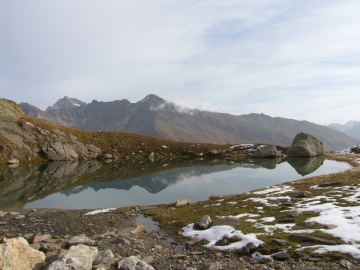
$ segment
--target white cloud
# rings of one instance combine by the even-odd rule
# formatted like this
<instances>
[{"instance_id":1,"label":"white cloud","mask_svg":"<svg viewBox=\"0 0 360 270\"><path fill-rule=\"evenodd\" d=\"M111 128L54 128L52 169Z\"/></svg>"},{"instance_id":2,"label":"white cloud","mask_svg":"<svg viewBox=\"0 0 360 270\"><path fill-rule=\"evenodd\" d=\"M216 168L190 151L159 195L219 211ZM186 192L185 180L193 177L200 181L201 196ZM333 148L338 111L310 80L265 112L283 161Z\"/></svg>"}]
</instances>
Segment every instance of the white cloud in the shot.
<instances>
[{"instance_id":1,"label":"white cloud","mask_svg":"<svg viewBox=\"0 0 360 270\"><path fill-rule=\"evenodd\" d=\"M353 110L360 102L360 32L359 1L292 1L288 0L250 1L159 1L136 0L132 1L21 1L1 1L0 6L1 13L0 74L1 96L20 102L29 102L44 109L65 95L75 97L89 103L93 99L107 101L125 98L135 102L152 93L187 108L241 114L254 112L326 124L332 122L344 123L351 119L360 121L360 114Z\"/></svg>"}]
</instances>

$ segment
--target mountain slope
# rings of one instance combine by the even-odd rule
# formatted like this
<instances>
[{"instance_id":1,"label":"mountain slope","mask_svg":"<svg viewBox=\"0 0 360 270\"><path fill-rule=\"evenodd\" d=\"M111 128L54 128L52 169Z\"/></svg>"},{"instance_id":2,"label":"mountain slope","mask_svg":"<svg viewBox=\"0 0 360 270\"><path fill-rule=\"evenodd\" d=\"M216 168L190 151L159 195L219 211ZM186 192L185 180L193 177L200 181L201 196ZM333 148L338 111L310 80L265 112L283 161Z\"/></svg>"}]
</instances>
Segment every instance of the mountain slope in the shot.
<instances>
[{"instance_id":1,"label":"mountain slope","mask_svg":"<svg viewBox=\"0 0 360 270\"><path fill-rule=\"evenodd\" d=\"M343 125L336 123L329 124L327 127L341 132L352 138L357 139L355 140L360 141L360 121L350 121Z\"/></svg>"},{"instance_id":2,"label":"mountain slope","mask_svg":"<svg viewBox=\"0 0 360 270\"><path fill-rule=\"evenodd\" d=\"M109 102L99 102L95 100L88 104L82 102L78 100L65 97L43 112L37 117L50 122L73 127L84 130L93 131L101 130L108 131L121 131L139 133L182 141L191 142L228 143L243 143L258 142L271 143L284 146L290 146L294 137L301 132L308 133L323 141L328 150L338 150L356 144L355 140L337 131L306 121L300 121L276 117L275 118L262 114L252 114L236 116L228 114L186 109L166 101L155 95L149 95L142 100L132 104L126 99ZM30 110L22 102L20 106L26 114L30 114L34 109ZM61 104L68 104L67 106Z\"/></svg>"}]
</instances>

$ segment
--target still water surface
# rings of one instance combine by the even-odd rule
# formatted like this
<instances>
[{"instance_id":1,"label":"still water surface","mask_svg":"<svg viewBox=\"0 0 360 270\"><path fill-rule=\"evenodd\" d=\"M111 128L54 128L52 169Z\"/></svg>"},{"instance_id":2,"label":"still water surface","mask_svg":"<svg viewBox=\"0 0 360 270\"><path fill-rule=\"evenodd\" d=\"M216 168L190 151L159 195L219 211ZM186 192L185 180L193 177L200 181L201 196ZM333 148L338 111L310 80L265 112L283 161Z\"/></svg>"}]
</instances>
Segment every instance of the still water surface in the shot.
<instances>
[{"instance_id":1,"label":"still water surface","mask_svg":"<svg viewBox=\"0 0 360 270\"><path fill-rule=\"evenodd\" d=\"M189 199L193 201L205 200L212 195L222 195L242 193L269 186L308 177L338 172L350 169L350 164L317 158L310 159L290 159L284 163L274 160L258 160L254 162L243 164L224 164L213 166L200 166L194 162L184 163L182 167L166 170L167 167L171 167L171 163L153 164L139 164L132 169L121 163L103 164L93 161L93 163L73 164L71 169L62 163L61 168L53 168L49 164L41 168L33 169L33 173L37 174L37 180L23 179L18 185L29 183L33 190L27 191L25 186L16 189L17 195L0 200L0 207L15 208L47 208L76 209L110 207L117 207L133 205L142 205L166 203L170 203L180 199ZM141 170L146 170L147 166L158 166L162 171L141 176ZM129 177L128 170L135 172L136 177ZM49 175L49 179L40 180L43 175ZM0 189L0 195L7 195L6 191ZM44 181L50 182L45 186ZM27 173L23 171L21 175Z\"/></svg>"}]
</instances>

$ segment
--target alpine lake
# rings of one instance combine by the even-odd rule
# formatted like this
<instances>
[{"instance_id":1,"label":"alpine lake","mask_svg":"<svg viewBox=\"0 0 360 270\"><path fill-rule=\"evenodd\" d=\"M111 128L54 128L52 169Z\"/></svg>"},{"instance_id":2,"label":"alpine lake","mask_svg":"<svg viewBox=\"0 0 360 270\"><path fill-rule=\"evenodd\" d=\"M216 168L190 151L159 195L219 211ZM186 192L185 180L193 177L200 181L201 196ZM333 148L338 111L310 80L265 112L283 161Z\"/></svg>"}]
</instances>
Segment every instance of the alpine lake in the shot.
<instances>
[{"instance_id":1,"label":"alpine lake","mask_svg":"<svg viewBox=\"0 0 360 270\"><path fill-rule=\"evenodd\" d=\"M263 159L258 158L245 161L236 160L178 159L154 160L130 160L101 162L96 160L80 162L56 162L40 164L28 164L17 166L0 166L0 210L42 208L69 209L81 209L112 208L135 205L150 205L172 203L179 199L187 199L195 202L205 200L214 195L218 196L244 193L253 190L304 178L344 171L352 167L348 163L324 159L320 157L313 158Z\"/></svg>"}]
</instances>

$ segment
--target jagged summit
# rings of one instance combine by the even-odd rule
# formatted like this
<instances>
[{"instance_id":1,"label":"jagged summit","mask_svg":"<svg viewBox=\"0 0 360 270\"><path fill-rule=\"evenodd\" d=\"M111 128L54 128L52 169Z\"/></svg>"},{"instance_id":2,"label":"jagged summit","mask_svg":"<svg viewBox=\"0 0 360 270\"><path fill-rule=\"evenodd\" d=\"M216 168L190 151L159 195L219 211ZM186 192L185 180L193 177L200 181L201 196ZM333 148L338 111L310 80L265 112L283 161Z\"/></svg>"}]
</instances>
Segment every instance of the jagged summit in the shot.
<instances>
[{"instance_id":1,"label":"jagged summit","mask_svg":"<svg viewBox=\"0 0 360 270\"><path fill-rule=\"evenodd\" d=\"M165 101L165 100L159 97L158 96L153 94L150 94L145 97L145 98L138 102L139 103L143 103L150 106L151 107L156 107L166 102Z\"/></svg>"},{"instance_id":2,"label":"jagged summit","mask_svg":"<svg viewBox=\"0 0 360 270\"><path fill-rule=\"evenodd\" d=\"M67 110L78 107L84 106L87 104L75 98L71 98L66 96L64 98L60 99L52 106L47 108L46 111L52 109L63 110L61 111Z\"/></svg>"}]
</instances>

